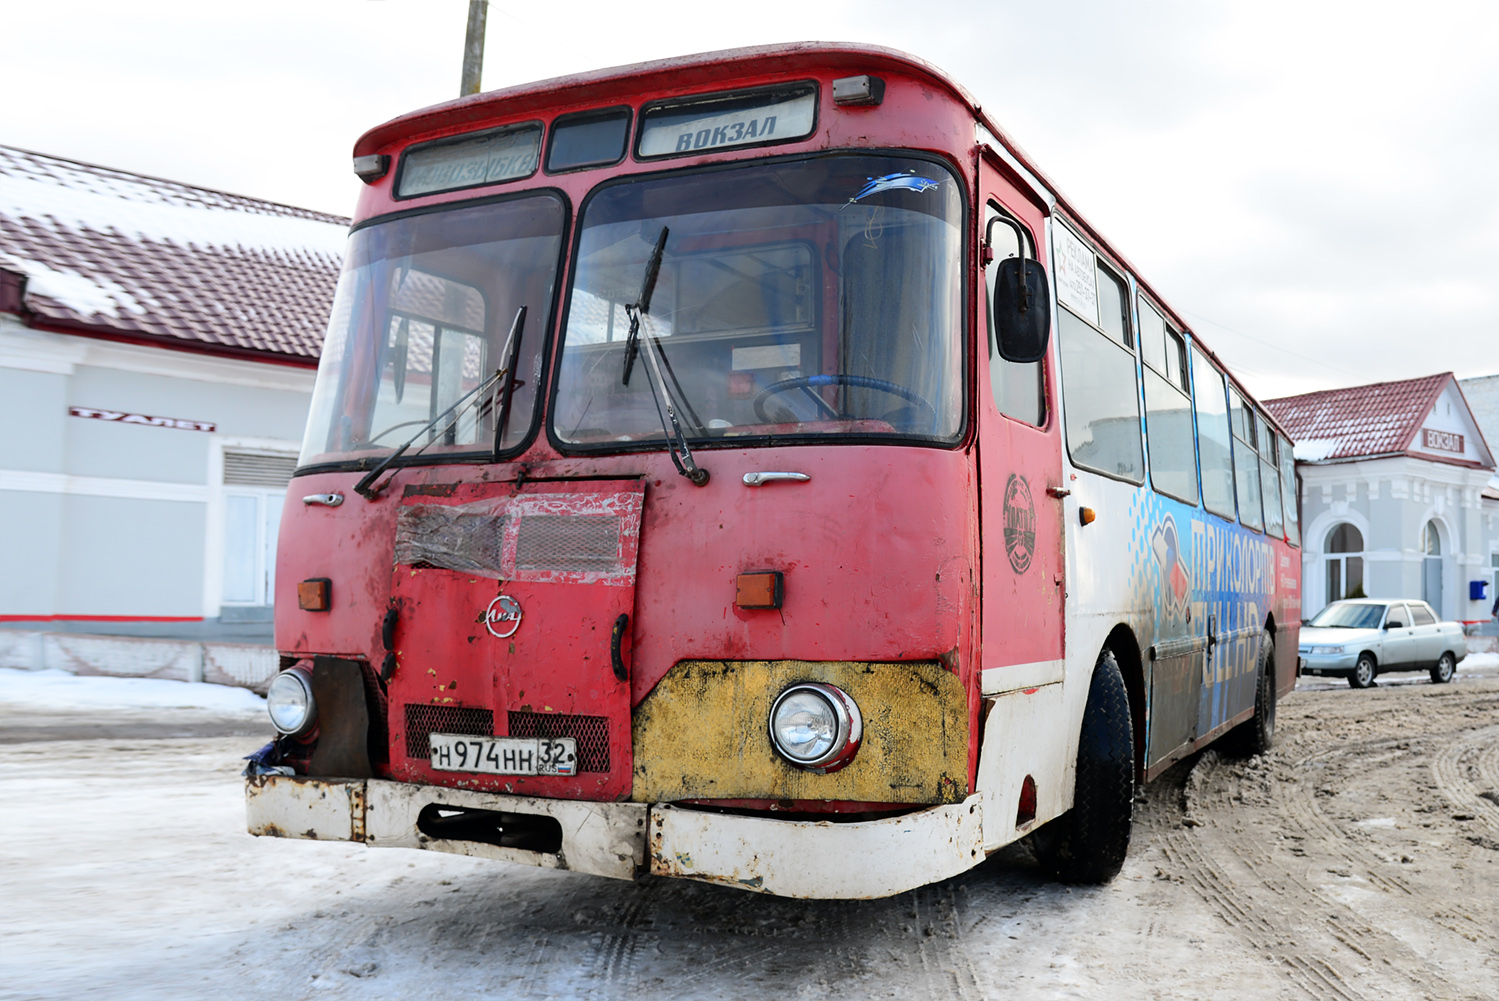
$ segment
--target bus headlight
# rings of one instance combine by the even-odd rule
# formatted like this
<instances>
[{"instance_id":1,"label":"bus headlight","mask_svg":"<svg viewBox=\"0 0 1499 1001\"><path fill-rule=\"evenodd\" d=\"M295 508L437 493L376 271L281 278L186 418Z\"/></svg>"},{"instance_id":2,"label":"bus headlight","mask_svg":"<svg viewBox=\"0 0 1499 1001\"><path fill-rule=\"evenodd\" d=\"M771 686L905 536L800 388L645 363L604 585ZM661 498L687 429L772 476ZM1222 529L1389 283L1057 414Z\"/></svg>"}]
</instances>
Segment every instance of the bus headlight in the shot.
<instances>
[{"instance_id":1,"label":"bus headlight","mask_svg":"<svg viewBox=\"0 0 1499 1001\"><path fill-rule=\"evenodd\" d=\"M280 673L271 682L267 691L267 708L272 724L280 733L290 736L300 736L310 730L316 719L316 705L313 695L310 675L305 669L291 668Z\"/></svg>"},{"instance_id":2,"label":"bus headlight","mask_svg":"<svg viewBox=\"0 0 1499 1001\"><path fill-rule=\"evenodd\" d=\"M772 705L769 721L769 734L773 746L779 754L793 765L821 773L836 771L848 764L857 751L862 735L862 717L853 699L836 686L820 683L798 683L784 690Z\"/></svg>"}]
</instances>

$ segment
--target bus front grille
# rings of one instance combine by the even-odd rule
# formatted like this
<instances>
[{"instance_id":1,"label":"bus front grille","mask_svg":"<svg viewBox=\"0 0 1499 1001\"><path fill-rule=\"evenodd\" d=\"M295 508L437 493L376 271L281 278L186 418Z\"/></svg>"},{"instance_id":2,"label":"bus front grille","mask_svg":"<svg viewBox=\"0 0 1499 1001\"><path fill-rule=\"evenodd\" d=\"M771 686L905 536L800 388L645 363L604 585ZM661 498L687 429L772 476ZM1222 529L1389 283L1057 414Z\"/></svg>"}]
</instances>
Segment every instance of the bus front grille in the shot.
<instances>
[{"instance_id":1,"label":"bus front grille","mask_svg":"<svg viewBox=\"0 0 1499 1001\"><path fill-rule=\"evenodd\" d=\"M406 754L408 758L426 760L430 755L429 734L442 733L487 736L494 736L494 715L492 710L468 707L413 704L405 704L404 709Z\"/></svg>"},{"instance_id":2,"label":"bus front grille","mask_svg":"<svg viewBox=\"0 0 1499 1001\"><path fill-rule=\"evenodd\" d=\"M611 767L607 717L516 711L509 711L508 716L509 735L515 737L537 737L548 738L571 737L577 741L578 772L607 773Z\"/></svg>"}]
</instances>

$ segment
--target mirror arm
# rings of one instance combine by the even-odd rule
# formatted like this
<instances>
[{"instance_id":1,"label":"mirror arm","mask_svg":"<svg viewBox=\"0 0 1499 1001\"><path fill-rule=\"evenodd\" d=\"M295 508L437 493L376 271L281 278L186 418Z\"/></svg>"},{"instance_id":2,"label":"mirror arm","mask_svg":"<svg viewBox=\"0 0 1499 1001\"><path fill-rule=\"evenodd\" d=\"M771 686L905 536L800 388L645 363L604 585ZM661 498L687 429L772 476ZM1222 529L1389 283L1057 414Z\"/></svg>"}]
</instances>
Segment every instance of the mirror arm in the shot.
<instances>
[{"instance_id":1,"label":"mirror arm","mask_svg":"<svg viewBox=\"0 0 1499 1001\"><path fill-rule=\"evenodd\" d=\"M1026 242L1026 233L1017 221L1006 215L998 215L989 221L989 231L986 235L985 244L992 249L992 227L996 222L1007 226L1015 233L1017 246L1017 257L1023 262L1027 259L1025 254ZM1021 281L1021 296L1020 311L1022 315L1027 314L1032 304L1032 298L1028 283Z\"/></svg>"}]
</instances>

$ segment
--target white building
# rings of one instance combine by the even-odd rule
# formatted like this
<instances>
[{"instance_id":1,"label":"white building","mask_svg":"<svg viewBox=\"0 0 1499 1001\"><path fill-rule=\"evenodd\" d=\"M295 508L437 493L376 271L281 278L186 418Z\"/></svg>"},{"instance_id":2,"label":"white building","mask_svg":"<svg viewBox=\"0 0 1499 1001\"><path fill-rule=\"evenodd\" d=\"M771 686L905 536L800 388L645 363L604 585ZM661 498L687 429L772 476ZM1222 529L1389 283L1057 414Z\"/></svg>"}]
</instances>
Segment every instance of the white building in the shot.
<instances>
[{"instance_id":1,"label":"white building","mask_svg":"<svg viewBox=\"0 0 1499 1001\"><path fill-rule=\"evenodd\" d=\"M34 633L104 634L204 641L271 642L270 599L279 511L299 447L348 223L344 218L0 147L0 409L11 432L0 441L0 523L8 572L0 577L0 626Z\"/></svg>"},{"instance_id":2,"label":"white building","mask_svg":"<svg viewBox=\"0 0 1499 1001\"><path fill-rule=\"evenodd\" d=\"M1499 578L1499 493L1491 489L1495 458L1455 378L1447 373L1415 379L1320 392L1264 402L1266 407L1293 437L1301 486L1304 573L1303 616L1310 617L1331 600L1361 594L1378 598L1423 598L1444 617L1477 624L1488 620Z\"/></svg>"}]
</instances>

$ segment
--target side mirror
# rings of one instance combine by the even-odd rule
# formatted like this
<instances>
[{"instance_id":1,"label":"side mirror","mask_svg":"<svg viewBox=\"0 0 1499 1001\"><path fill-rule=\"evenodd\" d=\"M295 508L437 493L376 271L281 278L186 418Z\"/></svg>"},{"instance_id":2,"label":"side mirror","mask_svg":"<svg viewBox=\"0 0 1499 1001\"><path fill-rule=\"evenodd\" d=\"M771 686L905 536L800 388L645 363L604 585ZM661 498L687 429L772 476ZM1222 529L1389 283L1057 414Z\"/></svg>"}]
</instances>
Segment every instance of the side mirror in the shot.
<instances>
[{"instance_id":1,"label":"side mirror","mask_svg":"<svg viewBox=\"0 0 1499 1001\"><path fill-rule=\"evenodd\" d=\"M1051 307L1048 284L1044 267L1038 261L1007 258L997 265L994 296L991 308L998 352L1008 361L1018 363L1033 363L1041 360L1045 355L1049 340Z\"/></svg>"}]
</instances>

